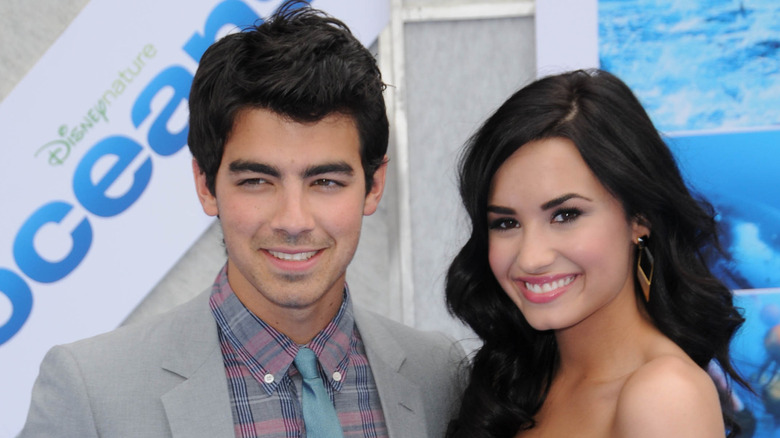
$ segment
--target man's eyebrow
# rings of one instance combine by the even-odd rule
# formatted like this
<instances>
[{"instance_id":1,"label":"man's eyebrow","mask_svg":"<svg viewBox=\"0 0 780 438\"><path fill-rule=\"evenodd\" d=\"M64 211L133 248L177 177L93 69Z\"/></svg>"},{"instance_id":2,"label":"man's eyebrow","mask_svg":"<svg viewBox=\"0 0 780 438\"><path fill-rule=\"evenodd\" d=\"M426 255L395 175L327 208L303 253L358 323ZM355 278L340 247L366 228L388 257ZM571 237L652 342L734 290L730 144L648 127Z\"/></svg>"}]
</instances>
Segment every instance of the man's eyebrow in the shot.
<instances>
[{"instance_id":1,"label":"man's eyebrow","mask_svg":"<svg viewBox=\"0 0 780 438\"><path fill-rule=\"evenodd\" d=\"M492 205L488 205L487 210L488 212L503 215L513 215L515 214L515 210L507 207L496 206Z\"/></svg>"},{"instance_id":2,"label":"man's eyebrow","mask_svg":"<svg viewBox=\"0 0 780 438\"><path fill-rule=\"evenodd\" d=\"M574 193L569 193L556 198L546 202L541 205L541 210L548 210L556 207L562 204L571 199L576 198L582 199L588 201L592 201L592 200L584 196Z\"/></svg>"},{"instance_id":3,"label":"man's eyebrow","mask_svg":"<svg viewBox=\"0 0 780 438\"><path fill-rule=\"evenodd\" d=\"M313 166L306 169L303 174L303 178L307 178L330 173L339 173L351 176L354 174L354 169L347 162L341 161L339 162L329 163Z\"/></svg>"},{"instance_id":4,"label":"man's eyebrow","mask_svg":"<svg viewBox=\"0 0 780 438\"><path fill-rule=\"evenodd\" d=\"M277 168L273 166L261 163L243 160L237 160L230 163L229 167L230 173L237 173L248 172L265 174L274 177L279 177L281 174Z\"/></svg>"}]
</instances>

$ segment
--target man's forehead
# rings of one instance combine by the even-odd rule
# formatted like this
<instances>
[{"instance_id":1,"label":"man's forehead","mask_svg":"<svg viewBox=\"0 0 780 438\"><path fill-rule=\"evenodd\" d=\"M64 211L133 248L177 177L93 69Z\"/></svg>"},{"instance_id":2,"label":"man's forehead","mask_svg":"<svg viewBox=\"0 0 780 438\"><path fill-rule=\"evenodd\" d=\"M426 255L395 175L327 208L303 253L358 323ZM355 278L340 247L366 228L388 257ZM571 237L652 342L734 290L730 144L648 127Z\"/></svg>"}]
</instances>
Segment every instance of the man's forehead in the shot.
<instances>
[{"instance_id":1,"label":"man's forehead","mask_svg":"<svg viewBox=\"0 0 780 438\"><path fill-rule=\"evenodd\" d=\"M299 117L293 114L278 112L272 109L264 107L252 107L248 106L237 110L233 122L233 128L247 117L251 117L252 113L260 112L265 113L269 118L273 118L280 122L288 124L296 124L304 126L310 126L322 123L350 123L357 131L357 122L355 117L351 114L341 111L332 111L318 118L306 117Z\"/></svg>"}]
</instances>

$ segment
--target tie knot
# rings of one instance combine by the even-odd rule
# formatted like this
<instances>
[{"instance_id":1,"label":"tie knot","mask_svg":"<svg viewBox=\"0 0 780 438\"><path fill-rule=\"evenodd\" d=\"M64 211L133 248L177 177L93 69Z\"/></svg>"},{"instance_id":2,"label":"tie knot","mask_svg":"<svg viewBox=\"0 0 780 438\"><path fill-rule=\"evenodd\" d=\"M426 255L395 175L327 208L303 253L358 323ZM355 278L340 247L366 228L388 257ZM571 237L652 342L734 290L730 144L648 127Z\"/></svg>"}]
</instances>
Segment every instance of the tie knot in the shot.
<instances>
[{"instance_id":1,"label":"tie knot","mask_svg":"<svg viewBox=\"0 0 780 438\"><path fill-rule=\"evenodd\" d=\"M294 362L298 370L304 379L320 378L317 371L317 359L315 353L310 349L305 347L301 347L298 352L294 360Z\"/></svg>"}]
</instances>

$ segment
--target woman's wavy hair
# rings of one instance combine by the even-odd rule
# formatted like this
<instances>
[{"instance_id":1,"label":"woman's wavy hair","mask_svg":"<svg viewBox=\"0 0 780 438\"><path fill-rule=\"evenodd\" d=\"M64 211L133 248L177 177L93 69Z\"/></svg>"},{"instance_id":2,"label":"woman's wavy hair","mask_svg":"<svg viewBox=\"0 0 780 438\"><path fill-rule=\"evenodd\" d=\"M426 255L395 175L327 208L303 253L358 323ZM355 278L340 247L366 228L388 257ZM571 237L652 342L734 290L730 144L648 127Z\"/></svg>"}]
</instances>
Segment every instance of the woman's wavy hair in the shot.
<instances>
[{"instance_id":1,"label":"woman's wavy hair","mask_svg":"<svg viewBox=\"0 0 780 438\"><path fill-rule=\"evenodd\" d=\"M712 206L702 199L695 199L687 188L670 151L636 97L622 81L606 71L580 70L543 78L517 91L487 120L466 145L460 160L459 190L472 225L471 236L452 262L446 278L446 298L449 311L471 327L484 343L473 358L471 376L458 417L450 424L449 437L509 437L534 426L533 416L543 404L559 359L553 332L534 330L502 289L489 267L487 209L489 192L494 175L505 160L527 142L556 137L569 139L575 144L587 165L606 189L621 202L628 218L636 218L652 230L648 245L656 261L649 302L644 307L656 326L705 370L714 358L729 377L745 385L730 363L729 342L744 320L733 304L730 290L714 277L707 266L707 256L720 251ZM724 406L727 428L736 428ZM640 286L636 284L636 290L644 303Z\"/></svg>"}]
</instances>

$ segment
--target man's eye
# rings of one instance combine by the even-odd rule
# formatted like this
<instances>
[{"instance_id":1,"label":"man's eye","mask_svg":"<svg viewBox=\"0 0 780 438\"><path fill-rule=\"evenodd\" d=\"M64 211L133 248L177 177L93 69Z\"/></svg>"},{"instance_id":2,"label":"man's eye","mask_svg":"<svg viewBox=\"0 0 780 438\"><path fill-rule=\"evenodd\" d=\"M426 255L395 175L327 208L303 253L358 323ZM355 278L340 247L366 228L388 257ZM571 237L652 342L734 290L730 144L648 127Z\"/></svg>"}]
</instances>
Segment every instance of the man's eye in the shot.
<instances>
[{"instance_id":1,"label":"man's eye","mask_svg":"<svg viewBox=\"0 0 780 438\"><path fill-rule=\"evenodd\" d=\"M518 228L519 224L516 220L509 218L499 218L489 222L489 230L505 230L509 229Z\"/></svg>"},{"instance_id":2,"label":"man's eye","mask_svg":"<svg viewBox=\"0 0 780 438\"><path fill-rule=\"evenodd\" d=\"M582 212L577 209L562 209L564 210L559 210L554 213L552 218L552 222L557 223L567 223L573 221L579 217Z\"/></svg>"},{"instance_id":3,"label":"man's eye","mask_svg":"<svg viewBox=\"0 0 780 438\"><path fill-rule=\"evenodd\" d=\"M247 179L239 180L238 185L243 186L251 186L263 184L266 180L262 178L249 178Z\"/></svg>"},{"instance_id":4,"label":"man's eye","mask_svg":"<svg viewBox=\"0 0 780 438\"><path fill-rule=\"evenodd\" d=\"M340 187L345 185L337 181L330 179L322 178L314 181L313 184L314 185L326 187Z\"/></svg>"}]
</instances>

